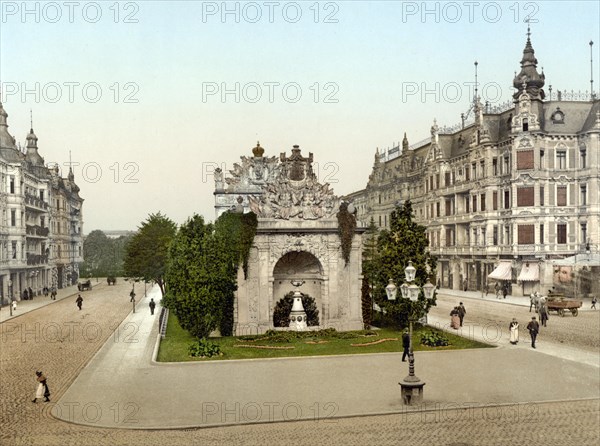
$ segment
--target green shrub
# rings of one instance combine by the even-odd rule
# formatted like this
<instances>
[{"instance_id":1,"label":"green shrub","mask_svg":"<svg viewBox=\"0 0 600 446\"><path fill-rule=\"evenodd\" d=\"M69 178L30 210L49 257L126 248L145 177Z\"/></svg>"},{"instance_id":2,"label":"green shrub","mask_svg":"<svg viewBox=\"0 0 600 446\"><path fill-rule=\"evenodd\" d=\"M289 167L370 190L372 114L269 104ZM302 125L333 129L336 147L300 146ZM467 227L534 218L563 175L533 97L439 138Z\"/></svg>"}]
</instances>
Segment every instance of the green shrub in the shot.
<instances>
[{"instance_id":1,"label":"green shrub","mask_svg":"<svg viewBox=\"0 0 600 446\"><path fill-rule=\"evenodd\" d=\"M221 356L222 354L219 345L204 338L203 338L192 344L191 343L188 349L189 355L193 357L205 357L209 358L215 356Z\"/></svg>"},{"instance_id":2,"label":"green shrub","mask_svg":"<svg viewBox=\"0 0 600 446\"><path fill-rule=\"evenodd\" d=\"M437 332L430 331L425 333L421 334L420 344L432 347L447 346L450 344L448 338L441 333Z\"/></svg>"}]
</instances>

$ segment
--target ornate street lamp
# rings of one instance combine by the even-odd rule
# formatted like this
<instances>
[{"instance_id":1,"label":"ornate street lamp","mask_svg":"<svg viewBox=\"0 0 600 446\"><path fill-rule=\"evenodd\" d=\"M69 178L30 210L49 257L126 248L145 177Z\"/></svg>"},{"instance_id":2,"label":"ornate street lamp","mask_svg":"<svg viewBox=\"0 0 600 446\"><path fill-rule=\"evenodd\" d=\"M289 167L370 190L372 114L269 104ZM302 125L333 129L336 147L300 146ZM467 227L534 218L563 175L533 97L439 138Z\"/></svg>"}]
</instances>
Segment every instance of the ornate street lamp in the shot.
<instances>
[{"instance_id":1,"label":"ornate street lamp","mask_svg":"<svg viewBox=\"0 0 600 446\"><path fill-rule=\"evenodd\" d=\"M409 373L400 384L403 402L408 405L421 403L422 399L424 383L414 374L414 360L412 336L413 328L413 321L417 319L416 314L420 315L424 311L418 299L421 290L414 282L416 271L410 260L405 270L405 276L406 282L400 286L402 297L410 300L411 309L409 319ZM433 298L435 287L428 278L426 283L422 288L424 296L428 301ZM395 300L397 291L397 287L391 278L389 283L386 287L386 291L388 300Z\"/></svg>"}]
</instances>

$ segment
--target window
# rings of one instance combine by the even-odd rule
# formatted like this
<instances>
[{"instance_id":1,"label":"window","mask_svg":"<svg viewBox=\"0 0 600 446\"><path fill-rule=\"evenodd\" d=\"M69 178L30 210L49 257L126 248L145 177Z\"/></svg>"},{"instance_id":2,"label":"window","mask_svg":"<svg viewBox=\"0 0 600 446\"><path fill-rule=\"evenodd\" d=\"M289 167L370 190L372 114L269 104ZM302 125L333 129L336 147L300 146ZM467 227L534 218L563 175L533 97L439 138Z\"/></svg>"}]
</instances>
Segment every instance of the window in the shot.
<instances>
[{"instance_id":1,"label":"window","mask_svg":"<svg viewBox=\"0 0 600 446\"><path fill-rule=\"evenodd\" d=\"M504 191L504 207L505 209L509 209L510 207L510 192L511 191L508 190Z\"/></svg>"},{"instance_id":2,"label":"window","mask_svg":"<svg viewBox=\"0 0 600 446\"><path fill-rule=\"evenodd\" d=\"M454 232L452 228L446 228L446 246L454 246Z\"/></svg>"},{"instance_id":3,"label":"window","mask_svg":"<svg viewBox=\"0 0 600 446\"><path fill-rule=\"evenodd\" d=\"M451 201L449 200L445 200L445 214L446 216L450 216L451 214Z\"/></svg>"},{"instance_id":4,"label":"window","mask_svg":"<svg viewBox=\"0 0 600 446\"><path fill-rule=\"evenodd\" d=\"M440 217L441 214L440 209L441 205L440 207L440 203L439 200L436 204L436 216L439 217Z\"/></svg>"},{"instance_id":5,"label":"window","mask_svg":"<svg viewBox=\"0 0 600 446\"><path fill-rule=\"evenodd\" d=\"M483 228L481 230L481 245L484 246L486 245L486 230L487 229Z\"/></svg>"},{"instance_id":6,"label":"window","mask_svg":"<svg viewBox=\"0 0 600 446\"><path fill-rule=\"evenodd\" d=\"M557 243L560 244L566 244L567 240L567 225L565 224L557 224Z\"/></svg>"},{"instance_id":7,"label":"window","mask_svg":"<svg viewBox=\"0 0 600 446\"><path fill-rule=\"evenodd\" d=\"M447 187L451 185L451 176L450 172L446 172L445 175L445 186Z\"/></svg>"},{"instance_id":8,"label":"window","mask_svg":"<svg viewBox=\"0 0 600 446\"><path fill-rule=\"evenodd\" d=\"M542 186L540 186L539 192L539 196L540 206L544 206L544 187Z\"/></svg>"},{"instance_id":9,"label":"window","mask_svg":"<svg viewBox=\"0 0 600 446\"><path fill-rule=\"evenodd\" d=\"M544 224L540 224L540 234L539 236L540 240L540 244L544 244Z\"/></svg>"},{"instance_id":10,"label":"window","mask_svg":"<svg viewBox=\"0 0 600 446\"><path fill-rule=\"evenodd\" d=\"M522 127L523 131L528 131L528 119L526 118L524 118L522 122Z\"/></svg>"},{"instance_id":11,"label":"window","mask_svg":"<svg viewBox=\"0 0 600 446\"><path fill-rule=\"evenodd\" d=\"M581 240L585 245L587 241L587 225L586 223L582 223L580 224L581 236ZM590 248L585 248L588 249Z\"/></svg>"},{"instance_id":12,"label":"window","mask_svg":"<svg viewBox=\"0 0 600 446\"><path fill-rule=\"evenodd\" d=\"M16 210L12 209L11 210L11 226L16 226Z\"/></svg>"},{"instance_id":13,"label":"window","mask_svg":"<svg viewBox=\"0 0 600 446\"><path fill-rule=\"evenodd\" d=\"M470 172L468 167L469 166L465 167L465 179L466 181L470 181Z\"/></svg>"},{"instance_id":14,"label":"window","mask_svg":"<svg viewBox=\"0 0 600 446\"><path fill-rule=\"evenodd\" d=\"M493 175L496 176L498 175L498 167L497 158L493 158L492 163L492 165Z\"/></svg>"},{"instance_id":15,"label":"window","mask_svg":"<svg viewBox=\"0 0 600 446\"><path fill-rule=\"evenodd\" d=\"M14 194L15 192L15 180L14 176L11 176L10 179L9 189L11 194Z\"/></svg>"},{"instance_id":16,"label":"window","mask_svg":"<svg viewBox=\"0 0 600 446\"><path fill-rule=\"evenodd\" d=\"M485 162L486 161L482 160L480 162L480 175L482 178L485 177Z\"/></svg>"},{"instance_id":17,"label":"window","mask_svg":"<svg viewBox=\"0 0 600 446\"><path fill-rule=\"evenodd\" d=\"M580 152L580 168L584 169L587 167L586 164L586 149L581 149Z\"/></svg>"},{"instance_id":18,"label":"window","mask_svg":"<svg viewBox=\"0 0 600 446\"><path fill-rule=\"evenodd\" d=\"M493 245L496 246L498 245L498 227L499 226L495 225L493 227Z\"/></svg>"},{"instance_id":19,"label":"window","mask_svg":"<svg viewBox=\"0 0 600 446\"><path fill-rule=\"evenodd\" d=\"M557 206L566 206L567 204L567 187L565 186L557 186Z\"/></svg>"},{"instance_id":20,"label":"window","mask_svg":"<svg viewBox=\"0 0 600 446\"><path fill-rule=\"evenodd\" d=\"M534 206L534 187L533 186L529 187L517 187L517 206L519 207L530 206Z\"/></svg>"},{"instance_id":21,"label":"window","mask_svg":"<svg viewBox=\"0 0 600 446\"><path fill-rule=\"evenodd\" d=\"M510 169L509 158L508 156L504 156L504 169L503 174L507 174L510 173Z\"/></svg>"},{"instance_id":22,"label":"window","mask_svg":"<svg viewBox=\"0 0 600 446\"><path fill-rule=\"evenodd\" d=\"M481 211L485 211L486 210L485 201L485 194L481 194L480 199L480 209Z\"/></svg>"},{"instance_id":23,"label":"window","mask_svg":"<svg viewBox=\"0 0 600 446\"><path fill-rule=\"evenodd\" d=\"M557 158L556 167L558 169L565 169L567 168L566 159L566 151L564 150L560 150L556 152L556 160Z\"/></svg>"},{"instance_id":24,"label":"window","mask_svg":"<svg viewBox=\"0 0 600 446\"><path fill-rule=\"evenodd\" d=\"M16 259L17 257L17 243L18 242L14 241L12 243L12 259Z\"/></svg>"},{"instance_id":25,"label":"window","mask_svg":"<svg viewBox=\"0 0 600 446\"><path fill-rule=\"evenodd\" d=\"M473 197L472 195L473 212L477 212L477 197L475 194Z\"/></svg>"},{"instance_id":26,"label":"window","mask_svg":"<svg viewBox=\"0 0 600 446\"><path fill-rule=\"evenodd\" d=\"M534 244L534 225L518 225L518 245L529 244Z\"/></svg>"},{"instance_id":27,"label":"window","mask_svg":"<svg viewBox=\"0 0 600 446\"><path fill-rule=\"evenodd\" d=\"M473 228L472 233L473 231L473 238L472 236L473 244L474 246L478 245L478 232L477 228Z\"/></svg>"},{"instance_id":28,"label":"window","mask_svg":"<svg viewBox=\"0 0 600 446\"><path fill-rule=\"evenodd\" d=\"M472 178L475 179L477 178L477 165L476 163L472 163L471 170L472 168Z\"/></svg>"},{"instance_id":29,"label":"window","mask_svg":"<svg viewBox=\"0 0 600 446\"><path fill-rule=\"evenodd\" d=\"M510 245L511 243L510 230L510 226L508 225L507 224L504 228L504 244L506 245Z\"/></svg>"},{"instance_id":30,"label":"window","mask_svg":"<svg viewBox=\"0 0 600 446\"><path fill-rule=\"evenodd\" d=\"M466 196L465 199L465 212L468 213L470 212L470 201L469 196Z\"/></svg>"},{"instance_id":31,"label":"window","mask_svg":"<svg viewBox=\"0 0 600 446\"><path fill-rule=\"evenodd\" d=\"M586 206L587 204L587 185L581 185L580 188L580 205L582 206Z\"/></svg>"},{"instance_id":32,"label":"window","mask_svg":"<svg viewBox=\"0 0 600 446\"><path fill-rule=\"evenodd\" d=\"M543 169L545 165L545 159L544 157L545 153L543 149L540 149L540 169Z\"/></svg>"},{"instance_id":33,"label":"window","mask_svg":"<svg viewBox=\"0 0 600 446\"><path fill-rule=\"evenodd\" d=\"M498 210L498 193L499 192L495 191L493 193L493 210Z\"/></svg>"},{"instance_id":34,"label":"window","mask_svg":"<svg viewBox=\"0 0 600 446\"><path fill-rule=\"evenodd\" d=\"M517 170L521 170L532 169L534 168L534 154L533 150L528 150L524 151L517 151Z\"/></svg>"}]
</instances>

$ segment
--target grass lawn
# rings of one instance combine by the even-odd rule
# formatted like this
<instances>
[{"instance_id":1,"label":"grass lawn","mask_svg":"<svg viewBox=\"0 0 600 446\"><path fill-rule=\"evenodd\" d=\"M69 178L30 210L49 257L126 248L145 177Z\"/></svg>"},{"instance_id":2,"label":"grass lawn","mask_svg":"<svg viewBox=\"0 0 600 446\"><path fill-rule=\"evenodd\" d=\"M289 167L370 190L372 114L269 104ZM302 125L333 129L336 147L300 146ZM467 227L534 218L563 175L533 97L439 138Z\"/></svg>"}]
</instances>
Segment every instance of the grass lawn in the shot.
<instances>
[{"instance_id":1,"label":"grass lawn","mask_svg":"<svg viewBox=\"0 0 600 446\"><path fill-rule=\"evenodd\" d=\"M279 339L260 339L261 335L234 337L210 338L210 341L218 344L223 355L210 358L194 358L189 356L188 351L189 345L195 342L195 338L181 328L175 316L170 312L166 336L161 342L158 355L158 362L207 361L216 360L262 358L273 358L297 356L310 356L394 352L402 352L402 333L396 330L384 329L373 331L359 331L344 333L339 332L333 336L320 336L316 334L300 339L283 340ZM487 348L492 346L460 337L449 333L445 333L430 327L421 327L414 330L413 335L413 351L432 351L477 348ZM449 345L442 347L430 347L419 344L421 333L434 331L442 334L449 340ZM280 349L256 348L251 346L262 346L277 347ZM350 344L366 344L375 343L367 346L354 346ZM396 339L382 341L384 339Z\"/></svg>"}]
</instances>

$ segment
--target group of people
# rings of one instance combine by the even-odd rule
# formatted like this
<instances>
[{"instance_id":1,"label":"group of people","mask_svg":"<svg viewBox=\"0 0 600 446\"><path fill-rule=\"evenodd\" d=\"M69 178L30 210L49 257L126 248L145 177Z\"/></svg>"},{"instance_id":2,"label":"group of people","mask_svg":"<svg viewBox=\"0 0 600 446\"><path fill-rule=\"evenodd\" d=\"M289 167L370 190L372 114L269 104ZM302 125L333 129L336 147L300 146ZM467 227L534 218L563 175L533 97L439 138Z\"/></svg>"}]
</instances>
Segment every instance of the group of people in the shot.
<instances>
[{"instance_id":1,"label":"group of people","mask_svg":"<svg viewBox=\"0 0 600 446\"><path fill-rule=\"evenodd\" d=\"M464 317L466 313L466 309L462 302L460 302L459 305L454 307L450 313L451 319L451 328L458 329L463 326Z\"/></svg>"},{"instance_id":2,"label":"group of people","mask_svg":"<svg viewBox=\"0 0 600 446\"><path fill-rule=\"evenodd\" d=\"M49 294L52 300L56 300L57 291L55 287L50 288L46 287L43 288L43 293L45 297L48 297Z\"/></svg>"},{"instance_id":3,"label":"group of people","mask_svg":"<svg viewBox=\"0 0 600 446\"><path fill-rule=\"evenodd\" d=\"M507 295L508 295L509 287L508 283L501 284L500 282L496 282L495 286L495 290L496 298L500 299L501 297L500 298L501 294L503 298L506 299Z\"/></svg>"},{"instance_id":4,"label":"group of people","mask_svg":"<svg viewBox=\"0 0 600 446\"><path fill-rule=\"evenodd\" d=\"M531 320L526 327L530 335L532 348L536 348L535 344L536 340L538 334L541 326L534 315ZM516 345L519 341L519 324L516 318L513 318L509 325L510 339L510 344Z\"/></svg>"}]
</instances>

